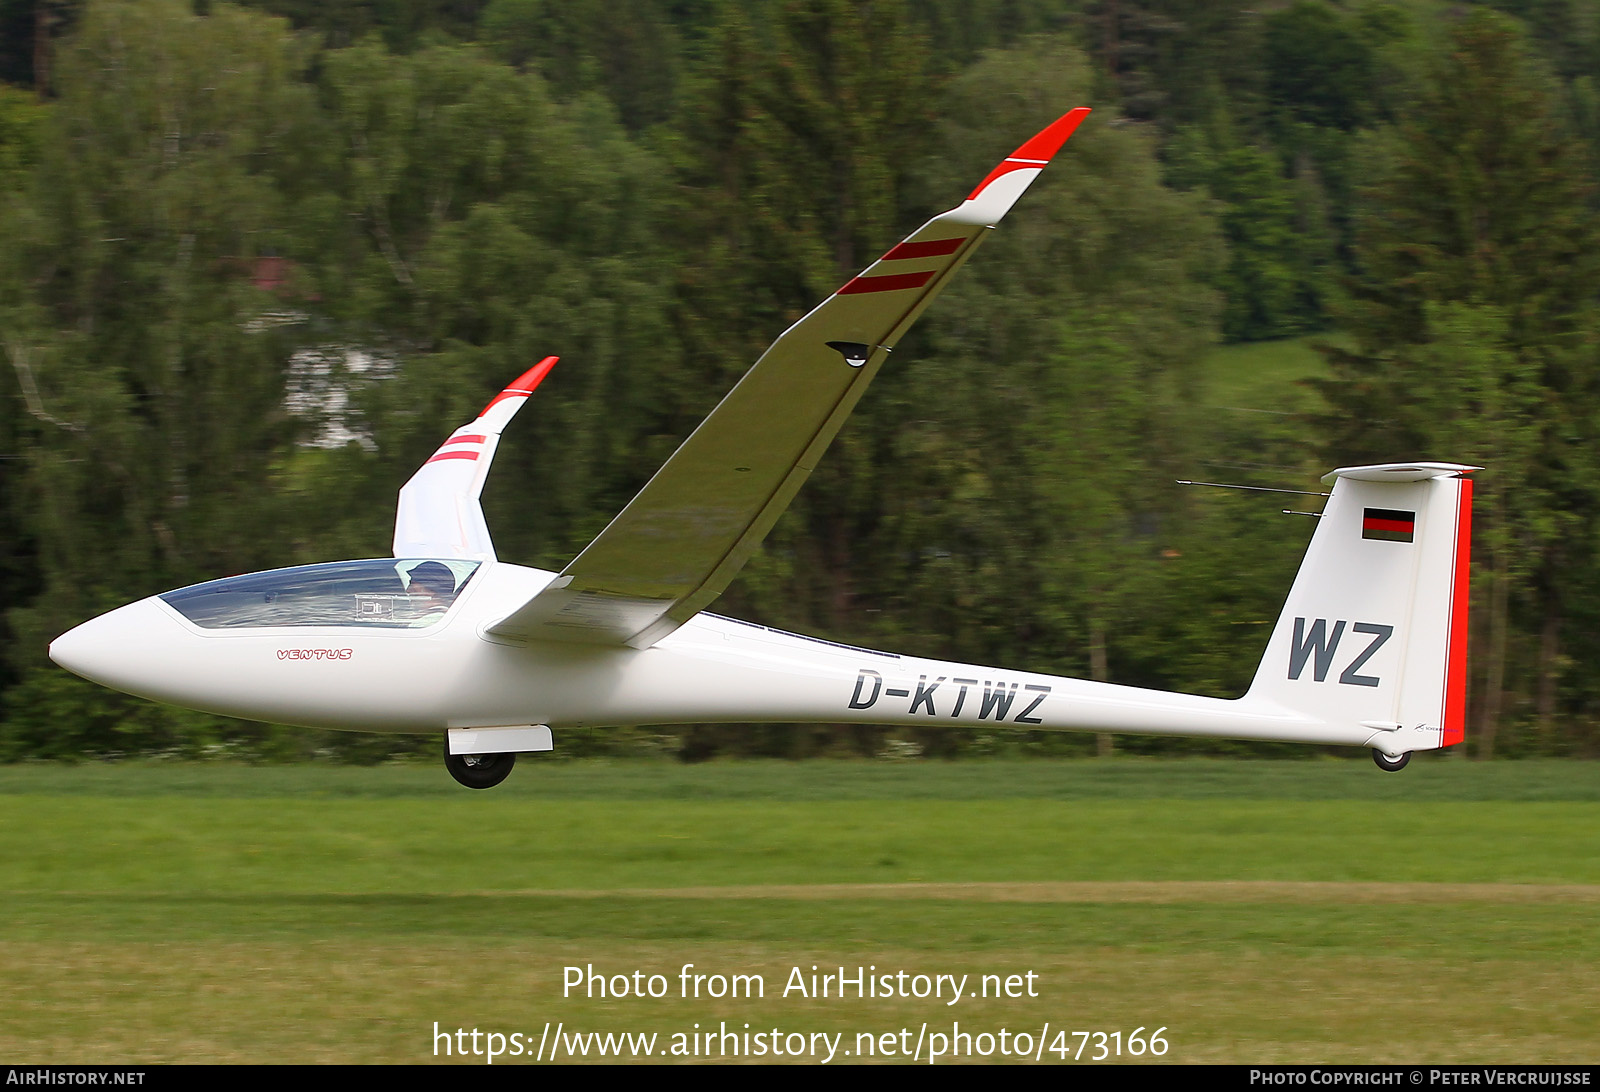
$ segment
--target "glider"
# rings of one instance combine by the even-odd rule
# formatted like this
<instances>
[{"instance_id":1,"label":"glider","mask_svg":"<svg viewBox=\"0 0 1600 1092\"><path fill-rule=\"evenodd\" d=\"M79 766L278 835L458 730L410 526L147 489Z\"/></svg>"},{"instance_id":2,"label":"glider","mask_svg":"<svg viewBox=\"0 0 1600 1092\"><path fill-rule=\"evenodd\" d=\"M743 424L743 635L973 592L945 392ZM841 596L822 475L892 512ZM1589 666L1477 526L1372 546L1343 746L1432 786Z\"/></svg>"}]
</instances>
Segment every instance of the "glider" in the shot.
<instances>
[{"instance_id":1,"label":"glider","mask_svg":"<svg viewBox=\"0 0 1600 1092\"><path fill-rule=\"evenodd\" d=\"M802 485L899 339L1040 173L1089 111L1068 112L1010 155L959 205L934 217L784 332L617 517L558 574L499 561L478 500L501 434L556 362L548 357L496 396L476 419L453 432L400 492L392 558L334 562L219 579L140 600L82 624L52 642L54 662L88 679L141 697L229 716L337 729L443 735L447 768L461 784L482 789L503 781L518 753L551 750L555 732L579 726L730 721L992 726L1221 737L1369 747L1382 768L1400 769L1412 753L1462 740L1472 467L1438 462L1335 469L1330 496L1249 692L1237 700L1207 698L894 654L825 641L707 613Z\"/></svg>"}]
</instances>

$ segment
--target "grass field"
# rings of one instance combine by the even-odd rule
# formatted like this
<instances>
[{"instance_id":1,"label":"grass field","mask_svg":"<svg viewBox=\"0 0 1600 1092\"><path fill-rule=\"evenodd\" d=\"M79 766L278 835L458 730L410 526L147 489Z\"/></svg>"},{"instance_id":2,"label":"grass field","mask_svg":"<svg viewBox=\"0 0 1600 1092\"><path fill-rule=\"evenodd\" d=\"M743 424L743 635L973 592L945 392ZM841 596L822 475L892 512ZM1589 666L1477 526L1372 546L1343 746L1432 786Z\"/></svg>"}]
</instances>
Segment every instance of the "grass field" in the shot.
<instances>
[{"instance_id":1,"label":"grass field","mask_svg":"<svg viewBox=\"0 0 1600 1092\"><path fill-rule=\"evenodd\" d=\"M148 764L0 767L0 1056L19 1062L435 1061L434 1026L521 1034L530 1054L544 1029L657 1033L657 1054L694 1029L840 1035L835 1062L856 1060L857 1033L944 1032L1026 1032L1035 1044L1079 1049L1072 1033L1165 1029L1166 1062L1591 1062L1600 1049L1600 768L1573 762L1479 764L1421 757L1397 776L1360 761L1143 761L757 764L525 763L501 789L472 794L432 767L246 767ZM794 969L917 975L1036 975L1033 997L782 997ZM661 974L662 998L562 996L564 967L592 967L605 975ZM764 997L683 999L679 971L688 962L701 974L761 975Z\"/></svg>"},{"instance_id":2,"label":"grass field","mask_svg":"<svg viewBox=\"0 0 1600 1092\"><path fill-rule=\"evenodd\" d=\"M1334 332L1296 338L1225 345L1214 348L1205 361L1205 396L1207 404L1219 409L1233 409L1245 412L1297 412L1320 408L1318 394L1303 381L1328 377L1328 367L1317 347L1323 345L1350 346L1349 336Z\"/></svg>"}]
</instances>

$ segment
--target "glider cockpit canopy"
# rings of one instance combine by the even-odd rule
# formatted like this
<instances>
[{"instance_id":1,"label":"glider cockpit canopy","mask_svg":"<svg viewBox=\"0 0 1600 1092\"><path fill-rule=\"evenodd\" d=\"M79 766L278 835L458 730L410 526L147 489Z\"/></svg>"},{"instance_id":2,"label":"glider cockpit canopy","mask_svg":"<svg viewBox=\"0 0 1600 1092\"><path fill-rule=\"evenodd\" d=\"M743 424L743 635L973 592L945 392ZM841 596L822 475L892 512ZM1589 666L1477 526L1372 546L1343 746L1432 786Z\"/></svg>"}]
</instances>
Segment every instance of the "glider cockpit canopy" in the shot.
<instances>
[{"instance_id":1,"label":"glider cockpit canopy","mask_svg":"<svg viewBox=\"0 0 1600 1092\"><path fill-rule=\"evenodd\" d=\"M344 561L282 569L219 579L165 593L159 597L193 623L207 630L262 627L359 626L392 629L426 628L440 620L479 568L479 562L459 559L436 560L411 558Z\"/></svg>"}]
</instances>

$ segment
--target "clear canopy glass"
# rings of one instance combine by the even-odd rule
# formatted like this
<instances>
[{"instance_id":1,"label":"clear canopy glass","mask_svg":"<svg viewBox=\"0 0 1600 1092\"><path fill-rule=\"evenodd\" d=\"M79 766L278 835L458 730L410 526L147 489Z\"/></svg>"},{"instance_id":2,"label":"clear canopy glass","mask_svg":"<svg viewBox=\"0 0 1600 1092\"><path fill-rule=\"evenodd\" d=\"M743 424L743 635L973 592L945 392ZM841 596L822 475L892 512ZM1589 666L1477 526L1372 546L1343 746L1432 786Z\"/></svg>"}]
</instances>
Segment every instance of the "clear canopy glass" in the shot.
<instances>
[{"instance_id":1,"label":"clear canopy glass","mask_svg":"<svg viewBox=\"0 0 1600 1092\"><path fill-rule=\"evenodd\" d=\"M208 629L255 627L354 626L396 629L426 628L440 620L480 566L476 561L417 559L380 559L347 561L297 567L225 578L165 593L160 598L194 623Z\"/></svg>"}]
</instances>

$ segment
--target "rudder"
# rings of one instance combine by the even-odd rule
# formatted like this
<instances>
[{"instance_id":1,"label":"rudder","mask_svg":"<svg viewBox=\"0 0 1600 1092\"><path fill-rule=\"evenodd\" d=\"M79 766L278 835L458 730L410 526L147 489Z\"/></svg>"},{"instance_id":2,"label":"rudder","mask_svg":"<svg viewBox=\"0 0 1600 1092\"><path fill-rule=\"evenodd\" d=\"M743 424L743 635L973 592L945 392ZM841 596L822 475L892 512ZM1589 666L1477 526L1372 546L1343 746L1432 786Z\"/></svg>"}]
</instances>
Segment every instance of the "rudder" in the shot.
<instances>
[{"instance_id":1,"label":"rudder","mask_svg":"<svg viewBox=\"0 0 1600 1092\"><path fill-rule=\"evenodd\" d=\"M1323 478L1334 486L1250 689L1249 699L1266 700L1335 725L1371 730L1364 744L1391 756L1460 743L1464 737L1469 556L1473 467L1441 463L1410 463L1341 468Z\"/></svg>"}]
</instances>

